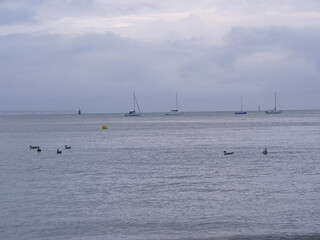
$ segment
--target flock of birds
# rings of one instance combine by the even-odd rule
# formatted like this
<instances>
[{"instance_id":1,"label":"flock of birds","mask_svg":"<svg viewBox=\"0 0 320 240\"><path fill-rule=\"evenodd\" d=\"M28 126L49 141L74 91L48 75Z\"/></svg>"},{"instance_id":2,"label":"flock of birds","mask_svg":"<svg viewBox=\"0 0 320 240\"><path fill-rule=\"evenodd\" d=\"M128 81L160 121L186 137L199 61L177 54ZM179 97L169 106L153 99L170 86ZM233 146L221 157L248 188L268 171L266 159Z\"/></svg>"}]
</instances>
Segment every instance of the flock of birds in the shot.
<instances>
[{"instance_id":1,"label":"flock of birds","mask_svg":"<svg viewBox=\"0 0 320 240\"><path fill-rule=\"evenodd\" d=\"M36 152L41 152L41 150L40 146L34 146L30 145L29 148L31 149L35 149L38 151ZM230 155L234 154L234 152L230 152L224 151L224 155ZM267 152L267 148L265 148L262 153L265 155L267 155L268 151ZM71 146L69 146L65 145L65 149L71 149ZM57 154L61 154L62 152L61 150L57 149Z\"/></svg>"},{"instance_id":2,"label":"flock of birds","mask_svg":"<svg viewBox=\"0 0 320 240\"><path fill-rule=\"evenodd\" d=\"M36 150L38 153L42 151L41 150L40 146L34 146L30 145L29 148L32 149L36 149ZM57 154L61 154L63 152L61 150L57 149ZM65 149L71 149L71 146L69 146L65 145Z\"/></svg>"},{"instance_id":3,"label":"flock of birds","mask_svg":"<svg viewBox=\"0 0 320 240\"><path fill-rule=\"evenodd\" d=\"M230 155L234 154L234 152L230 152L224 151L224 155ZM267 155L268 151L267 152L267 148L266 148L261 152L265 155Z\"/></svg>"}]
</instances>

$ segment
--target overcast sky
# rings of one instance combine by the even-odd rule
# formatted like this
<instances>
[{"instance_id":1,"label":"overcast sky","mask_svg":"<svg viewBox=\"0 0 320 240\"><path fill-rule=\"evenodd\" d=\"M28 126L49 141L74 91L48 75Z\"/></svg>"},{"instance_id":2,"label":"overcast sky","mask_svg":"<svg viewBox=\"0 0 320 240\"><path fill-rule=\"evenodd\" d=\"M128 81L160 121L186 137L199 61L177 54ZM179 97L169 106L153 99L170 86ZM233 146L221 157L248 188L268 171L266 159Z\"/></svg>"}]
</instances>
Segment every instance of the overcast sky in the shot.
<instances>
[{"instance_id":1,"label":"overcast sky","mask_svg":"<svg viewBox=\"0 0 320 240\"><path fill-rule=\"evenodd\" d=\"M278 94L281 109L320 109L320 0L312 0L130 0L0 0L0 111L17 110L72 110L77 111L79 107L85 112L111 113L116 112L126 112L132 109L134 91L138 99L142 112L165 112L175 107L175 94L178 93L180 109L184 111L207 111L240 110L240 98L242 94L244 110L252 110L273 108L274 92Z\"/></svg>"}]
</instances>

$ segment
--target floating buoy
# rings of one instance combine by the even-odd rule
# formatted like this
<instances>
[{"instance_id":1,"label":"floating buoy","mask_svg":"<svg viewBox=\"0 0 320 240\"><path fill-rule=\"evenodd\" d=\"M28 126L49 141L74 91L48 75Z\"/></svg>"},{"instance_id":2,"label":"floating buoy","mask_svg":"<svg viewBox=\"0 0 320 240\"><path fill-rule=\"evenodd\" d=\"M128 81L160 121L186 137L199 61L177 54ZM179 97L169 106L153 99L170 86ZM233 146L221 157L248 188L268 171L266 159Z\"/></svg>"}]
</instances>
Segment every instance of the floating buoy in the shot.
<instances>
[{"instance_id":1,"label":"floating buoy","mask_svg":"<svg viewBox=\"0 0 320 240\"><path fill-rule=\"evenodd\" d=\"M108 129L108 128L105 124L104 126L103 124L102 129Z\"/></svg>"}]
</instances>

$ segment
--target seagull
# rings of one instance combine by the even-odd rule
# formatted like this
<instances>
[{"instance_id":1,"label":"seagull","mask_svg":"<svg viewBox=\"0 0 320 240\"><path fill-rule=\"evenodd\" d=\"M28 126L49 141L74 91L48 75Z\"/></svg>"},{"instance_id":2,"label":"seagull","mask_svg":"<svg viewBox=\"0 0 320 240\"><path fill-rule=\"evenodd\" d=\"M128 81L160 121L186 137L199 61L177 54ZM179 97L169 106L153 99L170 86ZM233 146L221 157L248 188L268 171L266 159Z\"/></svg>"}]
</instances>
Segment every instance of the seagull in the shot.
<instances>
[{"instance_id":1,"label":"seagull","mask_svg":"<svg viewBox=\"0 0 320 240\"><path fill-rule=\"evenodd\" d=\"M71 149L71 146L69 146L65 145L65 149Z\"/></svg>"},{"instance_id":2,"label":"seagull","mask_svg":"<svg viewBox=\"0 0 320 240\"><path fill-rule=\"evenodd\" d=\"M57 154L61 154L63 152L61 150L57 149Z\"/></svg>"},{"instance_id":3,"label":"seagull","mask_svg":"<svg viewBox=\"0 0 320 240\"><path fill-rule=\"evenodd\" d=\"M265 155L267 155L268 151L267 153L267 148L265 148L262 153Z\"/></svg>"},{"instance_id":4,"label":"seagull","mask_svg":"<svg viewBox=\"0 0 320 240\"><path fill-rule=\"evenodd\" d=\"M38 153L41 152L41 151L40 147L37 147L37 151Z\"/></svg>"},{"instance_id":5,"label":"seagull","mask_svg":"<svg viewBox=\"0 0 320 240\"><path fill-rule=\"evenodd\" d=\"M224 151L224 155L230 155L234 154L234 152L230 152Z\"/></svg>"}]
</instances>

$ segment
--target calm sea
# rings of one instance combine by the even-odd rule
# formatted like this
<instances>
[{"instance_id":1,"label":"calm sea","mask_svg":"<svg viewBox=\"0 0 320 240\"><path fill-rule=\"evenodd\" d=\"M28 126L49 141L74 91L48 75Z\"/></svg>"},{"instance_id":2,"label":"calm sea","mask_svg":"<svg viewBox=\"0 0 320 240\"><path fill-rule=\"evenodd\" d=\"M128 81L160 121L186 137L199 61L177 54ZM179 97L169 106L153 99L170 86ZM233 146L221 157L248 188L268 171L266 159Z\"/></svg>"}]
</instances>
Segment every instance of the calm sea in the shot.
<instances>
[{"instance_id":1,"label":"calm sea","mask_svg":"<svg viewBox=\"0 0 320 240\"><path fill-rule=\"evenodd\" d=\"M61 114L38 114L34 115L18 114L0 114L0 239L38 240L69 239L75 240L90 239L134 240L155 239L163 240L216 239L320 239L320 111L285 111L278 115L267 115L262 112L250 112L246 115L235 115L231 112L186 113L182 116L166 116L162 114L146 114L140 117L125 117L121 114L85 114L81 115ZM39 145L43 151L30 150L28 145ZM234 151L233 155L224 156L223 150ZM268 149L268 155L261 154L264 148ZM102 125L107 125L107 130L100 129ZM70 145L71 149L65 150L64 145ZM57 154L56 149L61 149L63 154Z\"/></svg>"}]
</instances>

